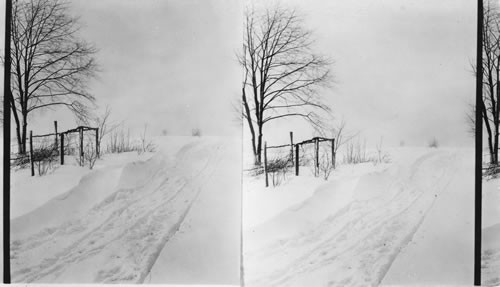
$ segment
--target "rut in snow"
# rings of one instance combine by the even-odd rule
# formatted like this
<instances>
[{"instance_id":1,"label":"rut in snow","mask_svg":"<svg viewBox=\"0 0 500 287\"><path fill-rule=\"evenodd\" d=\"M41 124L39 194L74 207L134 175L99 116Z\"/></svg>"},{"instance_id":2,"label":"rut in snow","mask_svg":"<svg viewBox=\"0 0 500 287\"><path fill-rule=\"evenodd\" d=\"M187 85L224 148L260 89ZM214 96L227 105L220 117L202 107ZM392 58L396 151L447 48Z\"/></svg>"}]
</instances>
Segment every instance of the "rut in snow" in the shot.
<instances>
[{"instance_id":1,"label":"rut in snow","mask_svg":"<svg viewBox=\"0 0 500 287\"><path fill-rule=\"evenodd\" d=\"M114 192L83 215L58 225L42 229L26 237L15 238L12 244L12 274L14 282L69 282L110 283L140 283L148 273L166 242L175 234L200 191L200 187L211 175L209 166L215 163L220 155L214 144L207 145L192 143L182 148L174 159L169 158L160 152L156 154L148 161L129 164L122 172L119 184ZM75 278L75 274L80 274L81 278Z\"/></svg>"},{"instance_id":2,"label":"rut in snow","mask_svg":"<svg viewBox=\"0 0 500 287\"><path fill-rule=\"evenodd\" d=\"M378 285L399 252L411 239L439 194L444 191L454 175L453 163L455 159L455 154L430 153L422 157L410 166L394 166L383 171L362 176L353 192L351 200L335 211L333 202L328 203L326 194L345 191L323 189L301 204L287 210L270 221L256 228L248 237L246 241L245 265L247 286L302 286L307 283L316 282L322 286L339 286L352 285L356 286ZM307 218L312 209L328 210L328 204L332 205L331 211L318 221L310 222L308 227L294 233L282 233L265 241L267 230L293 224L299 217Z\"/></svg>"}]
</instances>

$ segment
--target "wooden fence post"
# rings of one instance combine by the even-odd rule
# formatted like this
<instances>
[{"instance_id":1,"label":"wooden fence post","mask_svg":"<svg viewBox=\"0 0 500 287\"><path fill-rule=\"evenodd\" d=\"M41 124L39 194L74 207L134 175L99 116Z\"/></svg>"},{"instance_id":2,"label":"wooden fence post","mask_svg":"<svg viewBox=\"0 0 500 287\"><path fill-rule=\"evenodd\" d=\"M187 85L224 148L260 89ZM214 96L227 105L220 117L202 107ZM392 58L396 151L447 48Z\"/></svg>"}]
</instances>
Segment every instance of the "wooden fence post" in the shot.
<instances>
[{"instance_id":1,"label":"wooden fence post","mask_svg":"<svg viewBox=\"0 0 500 287\"><path fill-rule=\"evenodd\" d=\"M60 148L60 161L61 165L64 165L64 133L61 133L60 135L61 139Z\"/></svg>"},{"instance_id":2,"label":"wooden fence post","mask_svg":"<svg viewBox=\"0 0 500 287\"><path fill-rule=\"evenodd\" d=\"M332 153L332 166L334 170L336 168L336 164L335 147L335 138L333 138L332 141L331 145L332 151L331 149Z\"/></svg>"},{"instance_id":3,"label":"wooden fence post","mask_svg":"<svg viewBox=\"0 0 500 287\"><path fill-rule=\"evenodd\" d=\"M293 140L293 133L294 132L290 131L290 155L292 163L294 162L294 157L293 153L294 155Z\"/></svg>"},{"instance_id":4,"label":"wooden fence post","mask_svg":"<svg viewBox=\"0 0 500 287\"><path fill-rule=\"evenodd\" d=\"M296 144L295 147L295 171L297 177L299 174L299 144Z\"/></svg>"},{"instance_id":5,"label":"wooden fence post","mask_svg":"<svg viewBox=\"0 0 500 287\"><path fill-rule=\"evenodd\" d=\"M317 137L315 140L315 176L319 176L319 141Z\"/></svg>"},{"instance_id":6,"label":"wooden fence post","mask_svg":"<svg viewBox=\"0 0 500 287\"><path fill-rule=\"evenodd\" d=\"M79 128L80 140L80 166L83 166L84 162L83 153L84 153L83 148L83 128L81 127Z\"/></svg>"},{"instance_id":7,"label":"wooden fence post","mask_svg":"<svg viewBox=\"0 0 500 287\"><path fill-rule=\"evenodd\" d=\"M96 128L96 148L95 146L96 154L97 158L100 158L100 154L99 139L99 128Z\"/></svg>"},{"instance_id":8,"label":"wooden fence post","mask_svg":"<svg viewBox=\"0 0 500 287\"><path fill-rule=\"evenodd\" d=\"M57 121L54 121L55 133L55 149L57 153L58 150L58 132Z\"/></svg>"},{"instance_id":9,"label":"wooden fence post","mask_svg":"<svg viewBox=\"0 0 500 287\"><path fill-rule=\"evenodd\" d=\"M35 175L34 166L34 154L33 149L32 130L30 130L30 156L31 172L31 176L33 176Z\"/></svg>"},{"instance_id":10,"label":"wooden fence post","mask_svg":"<svg viewBox=\"0 0 500 287\"><path fill-rule=\"evenodd\" d=\"M267 158L267 142L265 142L264 145L264 166L265 178L265 182L267 188L269 186L268 175Z\"/></svg>"}]
</instances>

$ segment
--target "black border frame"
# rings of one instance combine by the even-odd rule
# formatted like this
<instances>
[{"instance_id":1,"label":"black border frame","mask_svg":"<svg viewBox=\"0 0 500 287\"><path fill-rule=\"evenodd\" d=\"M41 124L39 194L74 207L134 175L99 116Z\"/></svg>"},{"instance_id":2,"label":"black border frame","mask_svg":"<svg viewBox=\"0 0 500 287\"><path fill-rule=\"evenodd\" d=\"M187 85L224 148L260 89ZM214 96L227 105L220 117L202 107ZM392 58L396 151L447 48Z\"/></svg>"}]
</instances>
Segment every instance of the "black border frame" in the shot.
<instances>
[{"instance_id":1,"label":"black border frame","mask_svg":"<svg viewBox=\"0 0 500 287\"><path fill-rule=\"evenodd\" d=\"M4 66L3 109L4 113L3 124L3 229L3 284L11 284L10 253L10 151L11 153L10 144L11 123L10 114L10 78L11 68L10 45L10 26L12 15L12 0L6 0L5 5L5 57ZM476 87L475 142L475 189L474 254L474 285L481 286L481 259L482 205L482 117L481 113L482 107L482 42L483 20L483 0L478 0L477 19L477 26ZM243 259L241 254L240 263L240 273L242 287L244 283L243 276ZM240 245L243 240L243 235L240 230ZM6 95L9 95L9 100L6 99Z\"/></svg>"},{"instance_id":2,"label":"black border frame","mask_svg":"<svg viewBox=\"0 0 500 287\"><path fill-rule=\"evenodd\" d=\"M475 126L475 183L474 226L474 285L479 286L481 285L481 275L482 223L482 139L483 135L482 118L482 81L483 77L482 56L483 26L483 0L478 0L477 7L477 29L476 82Z\"/></svg>"},{"instance_id":3,"label":"black border frame","mask_svg":"<svg viewBox=\"0 0 500 287\"><path fill-rule=\"evenodd\" d=\"M7 284L11 284L10 253L10 150L11 152L10 145L11 121L10 114L10 77L11 69L10 42L12 10L12 0L6 0L5 5L5 50L4 71L4 94L3 109L4 113L3 124L3 201L3 283ZM9 95L9 101L6 96L6 95Z\"/></svg>"}]
</instances>

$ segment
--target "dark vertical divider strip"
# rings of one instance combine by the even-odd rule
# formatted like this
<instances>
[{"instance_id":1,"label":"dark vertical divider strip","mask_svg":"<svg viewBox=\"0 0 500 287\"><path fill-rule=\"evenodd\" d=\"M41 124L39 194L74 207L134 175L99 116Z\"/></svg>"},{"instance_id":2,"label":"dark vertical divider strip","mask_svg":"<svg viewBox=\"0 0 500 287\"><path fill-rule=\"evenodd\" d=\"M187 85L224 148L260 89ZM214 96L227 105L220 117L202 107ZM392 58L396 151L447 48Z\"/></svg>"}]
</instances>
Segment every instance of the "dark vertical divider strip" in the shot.
<instances>
[{"instance_id":1,"label":"dark vertical divider strip","mask_svg":"<svg viewBox=\"0 0 500 287\"><path fill-rule=\"evenodd\" d=\"M482 131L482 83L483 73L482 64L483 12L483 0L478 0L477 19L477 45L476 68L476 103L475 108L476 112L475 123L475 223L474 227L475 231L474 240L474 285L478 286L481 285L481 243L482 221L482 136L483 138Z\"/></svg>"},{"instance_id":2,"label":"dark vertical divider strip","mask_svg":"<svg viewBox=\"0 0 500 287\"><path fill-rule=\"evenodd\" d=\"M4 101L3 110L4 114L3 125L3 204L3 264L4 268L3 273L3 282L7 284L11 283L10 268L10 132L11 128L10 113L10 78L11 68L10 45L10 39L12 11L12 0L6 0L5 5L5 30L4 81Z\"/></svg>"}]
</instances>

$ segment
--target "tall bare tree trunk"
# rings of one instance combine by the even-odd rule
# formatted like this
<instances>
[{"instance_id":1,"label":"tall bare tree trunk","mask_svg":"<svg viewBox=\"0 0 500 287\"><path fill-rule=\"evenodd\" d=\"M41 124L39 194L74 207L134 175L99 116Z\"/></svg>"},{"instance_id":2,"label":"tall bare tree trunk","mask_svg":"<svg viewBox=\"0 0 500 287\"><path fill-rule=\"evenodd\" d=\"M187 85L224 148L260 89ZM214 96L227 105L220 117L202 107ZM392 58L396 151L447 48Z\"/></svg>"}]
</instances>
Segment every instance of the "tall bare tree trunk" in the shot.
<instances>
[{"instance_id":1,"label":"tall bare tree trunk","mask_svg":"<svg viewBox=\"0 0 500 287\"><path fill-rule=\"evenodd\" d=\"M97 51L93 46L77 37L80 26L76 17L71 16L69 4L62 0L27 0L25 1L14 1L12 14L10 35L12 46L11 52L12 64L11 78L16 82L11 88L10 102L15 121L19 149L19 153L24 154L27 150L27 137L28 115L35 110L58 106L67 108L80 117L88 116L88 104L94 102L95 98L88 92L87 81L93 77L97 71L94 55Z\"/></svg>"},{"instance_id":2,"label":"tall bare tree trunk","mask_svg":"<svg viewBox=\"0 0 500 287\"><path fill-rule=\"evenodd\" d=\"M242 90L242 97L243 105L245 110L243 115L247 120L251 134L252 152L253 150L254 159L254 163L257 164L257 151L256 144L255 131L252 119L248 116L245 115L250 115L250 109L246 98L246 94L245 90L246 80L245 81Z\"/></svg>"},{"instance_id":3,"label":"tall bare tree trunk","mask_svg":"<svg viewBox=\"0 0 500 287\"><path fill-rule=\"evenodd\" d=\"M492 132L485 105L483 100L483 105L482 109L483 117L485 125L488 135L488 145L490 157L490 162L493 162L494 157L493 154L493 147L492 136Z\"/></svg>"},{"instance_id":4,"label":"tall bare tree trunk","mask_svg":"<svg viewBox=\"0 0 500 287\"><path fill-rule=\"evenodd\" d=\"M22 143L20 130L20 126L18 122L16 124L16 131L18 147L18 153L20 154L24 154L22 150Z\"/></svg>"},{"instance_id":5,"label":"tall bare tree trunk","mask_svg":"<svg viewBox=\"0 0 500 287\"><path fill-rule=\"evenodd\" d=\"M499 136L500 114L500 100L498 96L499 96L500 88L500 70L498 65L500 64L500 57L497 58L496 79L496 96L497 102L496 100L497 107L496 105L495 124L495 131L494 148L493 153L494 157L492 163L493 164L498 164L498 158L499 140Z\"/></svg>"},{"instance_id":6,"label":"tall bare tree trunk","mask_svg":"<svg viewBox=\"0 0 500 287\"><path fill-rule=\"evenodd\" d=\"M259 130L257 146L257 163L260 164L262 163L262 136L263 138L262 131L262 123L260 123L259 126Z\"/></svg>"},{"instance_id":7,"label":"tall bare tree trunk","mask_svg":"<svg viewBox=\"0 0 500 287\"><path fill-rule=\"evenodd\" d=\"M16 135L18 146L18 153L22 153L22 145L20 128L20 124L19 117L14 105L12 104L11 103L11 108L12 114L14 117L15 122L16 126ZM9 96L12 103L14 101L14 100L11 93Z\"/></svg>"},{"instance_id":8,"label":"tall bare tree trunk","mask_svg":"<svg viewBox=\"0 0 500 287\"><path fill-rule=\"evenodd\" d=\"M21 140L22 142L22 154L25 154L27 151L26 145L27 141L27 115L23 114L23 120Z\"/></svg>"},{"instance_id":9,"label":"tall bare tree trunk","mask_svg":"<svg viewBox=\"0 0 500 287\"><path fill-rule=\"evenodd\" d=\"M301 118L309 122L316 127L322 124L321 114L330 114L330 107L323 102L318 89L322 87L329 87L330 78L329 74L331 61L326 57L313 52L312 45L311 32L303 27L303 19L292 9L288 9L277 6L271 9L264 9L256 15L254 11L247 11L246 16L245 33L243 54L239 57L239 61L246 71L243 88L248 88L250 97L244 112L247 119L252 137L252 146L255 158L255 164L260 165L262 161L264 125L268 122L287 117ZM248 76L249 83L246 82Z\"/></svg>"},{"instance_id":10,"label":"tall bare tree trunk","mask_svg":"<svg viewBox=\"0 0 500 287\"><path fill-rule=\"evenodd\" d=\"M500 49L499 40L500 34L499 25L500 21L497 4L492 1L487 1L484 13L482 35L482 51L485 59L482 61L483 71L484 86L482 102L482 114L488 135L488 145L490 157L490 164L498 164L499 132L500 134L500 101L499 97L500 91Z\"/></svg>"}]
</instances>

